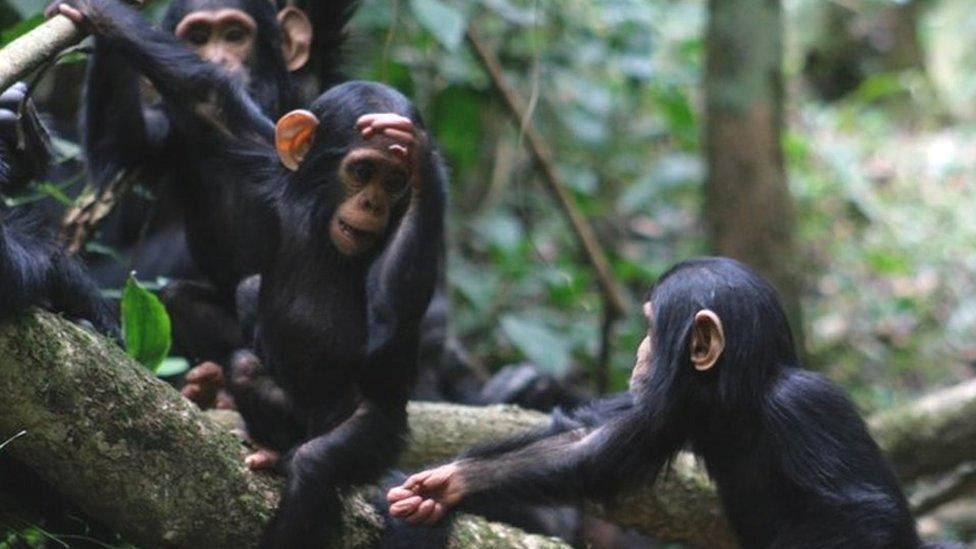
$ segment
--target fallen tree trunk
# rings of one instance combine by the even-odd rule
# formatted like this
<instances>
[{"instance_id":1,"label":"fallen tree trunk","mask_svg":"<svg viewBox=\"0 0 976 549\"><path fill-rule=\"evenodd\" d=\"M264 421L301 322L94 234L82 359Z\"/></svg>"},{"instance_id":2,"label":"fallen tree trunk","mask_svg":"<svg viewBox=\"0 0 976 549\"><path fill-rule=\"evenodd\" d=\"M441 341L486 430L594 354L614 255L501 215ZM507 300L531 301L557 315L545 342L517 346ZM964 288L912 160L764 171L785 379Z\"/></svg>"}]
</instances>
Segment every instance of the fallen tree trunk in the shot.
<instances>
[{"instance_id":1,"label":"fallen tree trunk","mask_svg":"<svg viewBox=\"0 0 976 549\"><path fill-rule=\"evenodd\" d=\"M37 313L0 331L0 443L24 429L28 432L2 450L26 462L94 516L139 544L220 547L252 545L275 504L278 484L268 477L251 474L242 465L243 446L224 427L207 417L109 343L47 313ZM658 487L637 491L610 510L595 506L591 510L612 521L667 540L680 540L711 547L733 545L712 486L690 459L681 458ZM976 430L970 382L932 395L871 421L873 433L891 453L898 471L930 470L937 462L949 468L967 458L964 432ZM480 408L444 404L414 403L410 405L412 443L403 464L410 468L444 460L476 443L507 437L545 424L548 416L508 406ZM508 546L558 547L560 542L532 536L471 517L462 517L454 531L454 547ZM379 518L371 508L358 499L350 503L348 547L368 547L378 534ZM951 437L942 428L904 430L895 417L927 418L926 425L954 425ZM898 436L912 436L914 451L905 450ZM944 453L943 443L953 448Z\"/></svg>"},{"instance_id":2,"label":"fallen tree trunk","mask_svg":"<svg viewBox=\"0 0 976 549\"><path fill-rule=\"evenodd\" d=\"M26 463L96 519L117 530L128 540L145 547L253 547L277 501L279 481L267 475L254 475L243 466L244 446L228 430L183 399L178 393L127 357L117 346L47 313L36 313L0 330L0 442L26 431L1 450ZM513 547L567 547L557 540L527 535L515 529L472 517L461 517L454 530L454 547L481 547L502 544ZM380 519L373 509L357 499L348 505L346 547L372 547L380 531Z\"/></svg>"}]
</instances>

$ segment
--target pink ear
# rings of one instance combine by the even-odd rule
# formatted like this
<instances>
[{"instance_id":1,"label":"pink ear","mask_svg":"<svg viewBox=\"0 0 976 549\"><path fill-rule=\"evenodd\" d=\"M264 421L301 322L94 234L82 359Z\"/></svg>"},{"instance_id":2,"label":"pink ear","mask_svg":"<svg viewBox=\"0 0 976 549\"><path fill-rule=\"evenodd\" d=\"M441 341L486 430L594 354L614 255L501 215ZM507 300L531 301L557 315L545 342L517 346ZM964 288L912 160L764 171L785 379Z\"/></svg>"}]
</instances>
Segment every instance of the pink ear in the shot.
<instances>
[{"instance_id":1,"label":"pink ear","mask_svg":"<svg viewBox=\"0 0 976 549\"><path fill-rule=\"evenodd\" d=\"M276 147L280 160L284 166L293 171L297 170L301 163L312 146L319 121L314 114L306 110L295 110L283 116L278 122L276 128Z\"/></svg>"}]
</instances>

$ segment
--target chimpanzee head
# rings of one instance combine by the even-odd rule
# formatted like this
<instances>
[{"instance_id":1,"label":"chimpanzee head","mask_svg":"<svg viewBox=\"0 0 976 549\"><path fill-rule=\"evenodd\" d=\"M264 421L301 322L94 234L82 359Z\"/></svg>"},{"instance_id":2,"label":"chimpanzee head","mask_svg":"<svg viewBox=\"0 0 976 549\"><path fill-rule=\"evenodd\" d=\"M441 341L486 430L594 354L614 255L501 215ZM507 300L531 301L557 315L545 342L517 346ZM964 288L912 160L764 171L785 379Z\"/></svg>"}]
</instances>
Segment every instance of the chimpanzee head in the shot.
<instances>
[{"instance_id":1,"label":"chimpanzee head","mask_svg":"<svg viewBox=\"0 0 976 549\"><path fill-rule=\"evenodd\" d=\"M783 367L796 365L797 359L787 318L772 286L752 269L732 259L716 257L687 260L677 265L662 276L649 295L643 309L649 325L648 335L639 352L632 383L636 390L667 394L671 398L704 398L716 404L731 406L758 401L767 385Z\"/></svg>"},{"instance_id":2,"label":"chimpanzee head","mask_svg":"<svg viewBox=\"0 0 976 549\"><path fill-rule=\"evenodd\" d=\"M332 88L313 103L310 110L297 110L286 115L277 123L276 142L281 162L294 173L290 181L291 191L311 195L317 204L314 223L328 224L317 229L328 233L331 245L344 256L360 256L382 249L388 237L396 229L408 204L412 182L418 175L417 158L426 153L426 144L421 139L407 158L397 140L382 134L365 139L356 122L365 114L390 113L409 119L418 131L423 127L420 117L410 101L397 91L385 85L368 82L348 82Z\"/></svg>"},{"instance_id":3,"label":"chimpanzee head","mask_svg":"<svg viewBox=\"0 0 976 549\"><path fill-rule=\"evenodd\" d=\"M281 96L291 93L290 70L297 70L309 60L312 37L312 26L301 10L296 9L284 10L277 14L274 5L267 0L173 0L164 17L163 28L174 34L202 58L220 66L241 79L247 86L252 96L267 113L275 117L291 98Z\"/></svg>"}]
</instances>

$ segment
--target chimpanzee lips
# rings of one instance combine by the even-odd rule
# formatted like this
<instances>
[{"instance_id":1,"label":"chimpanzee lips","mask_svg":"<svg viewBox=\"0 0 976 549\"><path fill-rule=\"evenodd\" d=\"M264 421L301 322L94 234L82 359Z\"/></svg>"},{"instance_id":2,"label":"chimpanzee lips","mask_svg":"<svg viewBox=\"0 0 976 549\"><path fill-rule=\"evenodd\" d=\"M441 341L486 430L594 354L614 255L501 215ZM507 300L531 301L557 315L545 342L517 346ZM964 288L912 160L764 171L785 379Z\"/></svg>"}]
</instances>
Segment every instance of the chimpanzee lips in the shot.
<instances>
[{"instance_id":1,"label":"chimpanzee lips","mask_svg":"<svg viewBox=\"0 0 976 549\"><path fill-rule=\"evenodd\" d=\"M340 218L338 220L338 226L341 233L349 239L357 242L365 240L372 236L372 234L366 231L361 230L354 227Z\"/></svg>"}]
</instances>

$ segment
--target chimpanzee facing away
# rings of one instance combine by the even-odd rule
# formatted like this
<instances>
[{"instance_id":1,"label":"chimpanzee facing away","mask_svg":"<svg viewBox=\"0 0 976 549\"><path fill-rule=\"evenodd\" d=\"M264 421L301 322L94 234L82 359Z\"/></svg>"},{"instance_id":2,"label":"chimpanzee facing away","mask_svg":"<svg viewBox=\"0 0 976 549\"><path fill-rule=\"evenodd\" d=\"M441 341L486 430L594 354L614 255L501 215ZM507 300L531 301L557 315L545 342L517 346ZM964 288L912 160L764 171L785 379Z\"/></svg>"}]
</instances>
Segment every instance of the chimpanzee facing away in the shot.
<instances>
[{"instance_id":1,"label":"chimpanzee facing away","mask_svg":"<svg viewBox=\"0 0 976 549\"><path fill-rule=\"evenodd\" d=\"M4 321L31 306L44 307L64 314L73 319L87 322L104 334L116 334L117 327L113 311L101 297L97 288L80 264L63 254L44 214L27 205L12 209L0 202L0 321ZM22 121L17 118L18 108L26 93L26 86L17 84L0 95L0 194L11 196L23 190L29 181L43 175L49 167L50 155L47 134L31 107Z\"/></svg>"},{"instance_id":2,"label":"chimpanzee facing away","mask_svg":"<svg viewBox=\"0 0 976 549\"><path fill-rule=\"evenodd\" d=\"M449 464L414 475L388 493L391 514L416 524L437 522L450 508L492 501L577 501L588 498L607 500L643 479L654 479L686 444L702 460L716 484L730 525L743 547L896 547L913 548L921 545L905 498L896 479L855 408L842 391L817 374L800 369L787 321L773 288L750 268L726 258L702 258L681 263L662 276L643 307L650 329L638 352L632 382L633 406L592 415L591 421L558 422L544 432L474 451Z\"/></svg>"},{"instance_id":3,"label":"chimpanzee facing away","mask_svg":"<svg viewBox=\"0 0 976 549\"><path fill-rule=\"evenodd\" d=\"M237 183L232 190L236 226L227 252L263 254L256 334L257 356L242 352L232 364L229 385L253 438L287 454L282 463L289 477L282 503L268 531L266 546L287 547L326 542L339 525L339 495L345 488L374 480L395 462L404 444L407 398L415 376L420 322L436 283L438 257L442 245L446 186L442 163L412 104L398 92L378 84L351 82L333 88L313 103L309 111L292 111L274 125L254 103L238 81L193 54L172 46L173 37L150 29L138 14L114 0L73 0L59 5L60 11L91 30L154 83L172 109L200 128L188 134L199 170L215 169ZM268 465L256 457L251 466Z\"/></svg>"}]
</instances>

